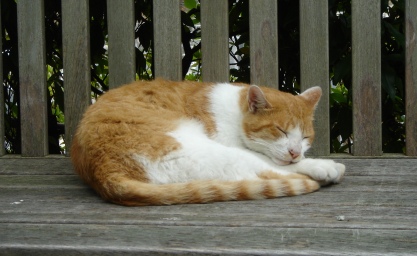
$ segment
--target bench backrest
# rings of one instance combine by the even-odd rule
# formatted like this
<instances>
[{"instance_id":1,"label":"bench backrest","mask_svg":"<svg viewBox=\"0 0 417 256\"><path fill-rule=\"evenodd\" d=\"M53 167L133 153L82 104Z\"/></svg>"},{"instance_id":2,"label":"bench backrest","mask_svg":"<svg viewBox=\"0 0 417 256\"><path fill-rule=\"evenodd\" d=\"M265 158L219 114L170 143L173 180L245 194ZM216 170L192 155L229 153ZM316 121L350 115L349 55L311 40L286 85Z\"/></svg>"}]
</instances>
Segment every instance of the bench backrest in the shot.
<instances>
[{"instance_id":1,"label":"bench backrest","mask_svg":"<svg viewBox=\"0 0 417 256\"><path fill-rule=\"evenodd\" d=\"M354 156L376 156L382 154L381 102L381 23L380 0L352 0L352 54L353 132L355 139ZM44 156L48 154L47 132L46 73L45 48L44 7L43 0L17 1L18 11L20 95L22 156ZM324 94L316 113L316 138L320 143L315 143L312 154L322 156L329 155L330 146L329 103L329 61L328 0L300 0L300 19L301 89L305 90L307 86L320 85ZM65 120L66 144L70 145L72 136L83 113L91 101L90 83L89 0L64 0L62 4L63 48L63 65L65 80ZM278 13L276 0L250 0L250 48L251 84L277 85L278 77ZM109 83L111 88L135 80L134 9L134 0L107 1L109 44ZM203 81L229 81L228 24L228 0L201 0L202 58L204 65ZM181 29L180 0L153 0L154 19L154 76L177 80L182 78L181 61ZM417 156L417 53L416 44L417 16L417 1L406 0L406 75L406 155ZM4 143L4 111L3 107L0 110L0 145ZM0 93L0 107L4 106L3 97ZM0 147L0 156L5 154L4 147ZM0 69L2 62L0 53Z\"/></svg>"}]
</instances>

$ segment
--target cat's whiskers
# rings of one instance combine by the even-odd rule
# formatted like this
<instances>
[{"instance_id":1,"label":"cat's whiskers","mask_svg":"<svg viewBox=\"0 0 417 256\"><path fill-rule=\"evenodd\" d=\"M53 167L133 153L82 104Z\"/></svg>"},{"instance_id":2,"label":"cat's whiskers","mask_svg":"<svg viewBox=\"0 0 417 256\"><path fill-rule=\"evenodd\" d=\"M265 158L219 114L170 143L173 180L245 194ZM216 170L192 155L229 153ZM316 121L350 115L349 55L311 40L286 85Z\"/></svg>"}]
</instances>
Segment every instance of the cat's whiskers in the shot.
<instances>
[{"instance_id":1,"label":"cat's whiskers","mask_svg":"<svg viewBox=\"0 0 417 256\"><path fill-rule=\"evenodd\" d=\"M260 145L264 148L263 152L260 152L271 158L275 158L280 160L282 161L286 161L288 160L284 160L286 155L289 153L283 151L282 146L272 144L272 146L271 148L271 143L261 140L252 140L253 143L259 145Z\"/></svg>"}]
</instances>

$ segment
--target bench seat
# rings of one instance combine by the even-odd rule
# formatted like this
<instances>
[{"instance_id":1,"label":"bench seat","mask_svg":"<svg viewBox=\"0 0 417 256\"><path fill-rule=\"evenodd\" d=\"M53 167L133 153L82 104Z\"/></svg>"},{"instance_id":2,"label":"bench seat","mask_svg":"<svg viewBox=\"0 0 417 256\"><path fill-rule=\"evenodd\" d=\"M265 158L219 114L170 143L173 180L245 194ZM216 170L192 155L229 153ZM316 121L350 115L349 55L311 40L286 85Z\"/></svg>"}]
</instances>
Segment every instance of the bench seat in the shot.
<instances>
[{"instance_id":1,"label":"bench seat","mask_svg":"<svg viewBox=\"0 0 417 256\"><path fill-rule=\"evenodd\" d=\"M336 159L347 166L346 177L341 184L323 188L317 192L302 196L265 200L186 205L139 207L124 207L104 202L74 174L69 159L62 157L29 158L15 157L1 157L0 162L0 255L114 255L118 253L125 255L179 254L266 255L272 254L279 255L404 255L417 253L417 159L408 158L350 159Z\"/></svg>"}]
</instances>

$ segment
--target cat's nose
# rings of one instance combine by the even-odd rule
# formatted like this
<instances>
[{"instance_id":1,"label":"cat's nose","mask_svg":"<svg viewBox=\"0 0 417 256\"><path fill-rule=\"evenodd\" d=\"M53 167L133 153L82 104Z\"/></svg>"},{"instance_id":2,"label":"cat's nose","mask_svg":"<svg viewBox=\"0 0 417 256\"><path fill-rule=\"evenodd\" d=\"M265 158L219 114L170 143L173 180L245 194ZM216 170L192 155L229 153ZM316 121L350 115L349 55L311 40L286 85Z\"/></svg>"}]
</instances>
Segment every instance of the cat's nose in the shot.
<instances>
[{"instance_id":1,"label":"cat's nose","mask_svg":"<svg viewBox=\"0 0 417 256\"><path fill-rule=\"evenodd\" d=\"M300 154L300 152L296 150L292 149L291 150L290 148L289 153L293 159L297 158Z\"/></svg>"}]
</instances>

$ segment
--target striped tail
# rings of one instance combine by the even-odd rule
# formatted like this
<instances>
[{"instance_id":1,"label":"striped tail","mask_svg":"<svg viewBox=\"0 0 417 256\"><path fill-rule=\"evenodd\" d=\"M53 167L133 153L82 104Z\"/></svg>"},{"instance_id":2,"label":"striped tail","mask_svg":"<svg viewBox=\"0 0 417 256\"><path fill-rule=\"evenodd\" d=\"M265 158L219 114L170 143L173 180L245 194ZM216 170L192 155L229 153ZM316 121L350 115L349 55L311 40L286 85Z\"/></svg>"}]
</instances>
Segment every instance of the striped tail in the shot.
<instances>
[{"instance_id":1,"label":"striped tail","mask_svg":"<svg viewBox=\"0 0 417 256\"><path fill-rule=\"evenodd\" d=\"M129 206L158 205L165 205L195 203L206 203L220 201L245 200L272 198L287 196L292 196L309 193L319 189L320 186L318 182L301 175L297 175L301 178L294 178L290 176L283 176L279 179L268 179L261 177L263 179L235 181L221 181L217 180L197 181L186 183L162 184L150 184L127 178L108 179L106 184L102 184L108 189L97 189L103 198L114 203Z\"/></svg>"}]
</instances>

